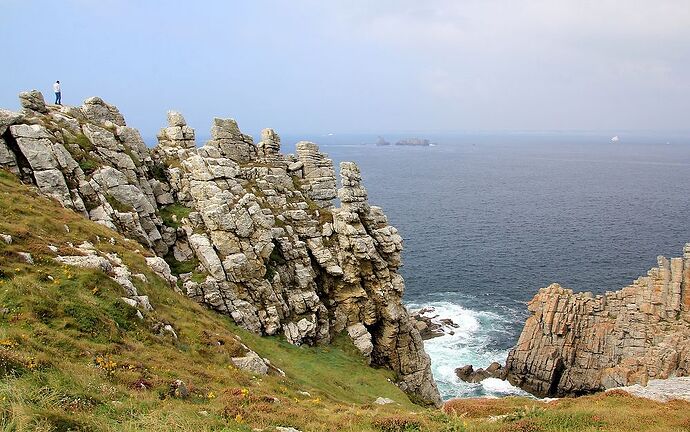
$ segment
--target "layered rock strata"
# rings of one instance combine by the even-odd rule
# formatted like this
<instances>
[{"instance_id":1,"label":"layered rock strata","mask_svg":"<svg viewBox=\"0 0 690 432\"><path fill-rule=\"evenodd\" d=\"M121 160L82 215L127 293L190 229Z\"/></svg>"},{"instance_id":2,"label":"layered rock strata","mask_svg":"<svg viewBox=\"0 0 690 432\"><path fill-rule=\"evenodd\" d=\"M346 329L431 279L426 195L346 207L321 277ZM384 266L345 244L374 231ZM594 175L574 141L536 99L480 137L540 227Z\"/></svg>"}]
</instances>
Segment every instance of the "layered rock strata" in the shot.
<instances>
[{"instance_id":1,"label":"layered rock strata","mask_svg":"<svg viewBox=\"0 0 690 432\"><path fill-rule=\"evenodd\" d=\"M274 130L265 129L257 146L232 119L213 119L210 141L197 148L194 131L178 112L168 112L168 126L159 131L157 147L149 151L136 129L128 127L118 109L98 98L88 99L81 107L47 106L39 92L21 93L21 113L0 111L0 164L68 207L141 243L157 255L149 264L160 271L176 290L234 319L238 324L254 332L267 335L283 334L292 344L326 344L339 334L346 334L372 365L387 366L396 371L400 386L420 402L438 405L440 401L419 332L401 302L405 284L398 271L403 240L379 207L369 205L358 167L352 162L341 163L341 186L339 190L332 161L312 142L297 143L297 156L280 154L280 138ZM334 207L335 196L340 197L341 207ZM169 263L176 277L166 271Z\"/></svg>"},{"instance_id":2,"label":"layered rock strata","mask_svg":"<svg viewBox=\"0 0 690 432\"><path fill-rule=\"evenodd\" d=\"M682 257L668 259L658 256L658 266L622 290L595 296L589 293L577 293L555 284L541 290L527 306L531 313L516 346L509 354L506 366L507 377L510 382L539 396L559 396L578 395L615 387L646 383L650 379L659 379L688 375L690 371L690 244L687 244Z\"/></svg>"}]
</instances>

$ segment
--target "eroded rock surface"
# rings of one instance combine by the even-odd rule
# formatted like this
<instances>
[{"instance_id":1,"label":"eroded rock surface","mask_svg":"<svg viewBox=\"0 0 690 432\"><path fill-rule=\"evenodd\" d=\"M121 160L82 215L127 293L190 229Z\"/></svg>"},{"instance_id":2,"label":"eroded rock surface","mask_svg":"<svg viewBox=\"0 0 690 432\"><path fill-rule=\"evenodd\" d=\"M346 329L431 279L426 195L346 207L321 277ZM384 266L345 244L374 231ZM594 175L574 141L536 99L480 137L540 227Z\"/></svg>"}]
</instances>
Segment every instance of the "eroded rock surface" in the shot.
<instances>
[{"instance_id":1,"label":"eroded rock surface","mask_svg":"<svg viewBox=\"0 0 690 432\"><path fill-rule=\"evenodd\" d=\"M46 105L38 91L22 95L22 114L0 111L0 165L37 185L42 192L91 219L123 233L157 256L147 259L148 264L176 290L232 318L244 328L265 335L283 334L292 344L325 344L338 334L346 334L372 365L391 367L399 378L399 386L425 404L441 404L418 329L401 302L405 284L400 274L402 239L380 208L370 205L358 166L350 161L340 165L341 186L338 190L334 163L312 142L297 143L297 156L280 154L280 136L270 128L263 131L258 145L231 119L214 118L209 141L197 148L194 131L179 112L168 112L168 125L158 133L158 145L149 151L137 130L128 126L118 109L99 98L90 98L80 107ZM63 263L104 269L127 290L127 300L144 313L152 306L131 287L131 274L111 257L88 254L58 258ZM342 207L334 208L334 198L339 197Z\"/></svg>"},{"instance_id":2,"label":"eroded rock surface","mask_svg":"<svg viewBox=\"0 0 690 432\"><path fill-rule=\"evenodd\" d=\"M681 400L690 401L690 377L678 377L676 378L660 379L650 380L645 386L637 384L631 386L611 388L610 391L620 391L625 392L633 396L649 399L660 402L667 402L673 400Z\"/></svg>"},{"instance_id":3,"label":"eroded rock surface","mask_svg":"<svg viewBox=\"0 0 690 432\"><path fill-rule=\"evenodd\" d=\"M508 381L537 395L559 396L578 395L615 387L646 384L648 380L688 375L690 371L690 244L685 246L683 257L669 259L659 256L657 266L622 290L595 296L589 293L574 294L572 290L563 288L557 284L541 289L527 307L531 313L516 346L509 354L506 365Z\"/></svg>"}]
</instances>

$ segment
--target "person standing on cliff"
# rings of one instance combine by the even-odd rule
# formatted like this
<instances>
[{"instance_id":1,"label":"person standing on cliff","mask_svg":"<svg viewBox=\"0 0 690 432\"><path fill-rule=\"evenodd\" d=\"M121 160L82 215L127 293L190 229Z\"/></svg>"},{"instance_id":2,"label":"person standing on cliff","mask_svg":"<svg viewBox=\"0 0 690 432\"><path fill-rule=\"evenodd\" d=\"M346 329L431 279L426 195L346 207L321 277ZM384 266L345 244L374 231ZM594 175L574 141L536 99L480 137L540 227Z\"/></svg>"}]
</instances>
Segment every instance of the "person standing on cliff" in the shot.
<instances>
[{"instance_id":1,"label":"person standing on cliff","mask_svg":"<svg viewBox=\"0 0 690 432\"><path fill-rule=\"evenodd\" d=\"M55 104L57 105L61 105L61 96L60 81L58 80L53 84L53 88L55 93L55 99L56 97Z\"/></svg>"}]
</instances>

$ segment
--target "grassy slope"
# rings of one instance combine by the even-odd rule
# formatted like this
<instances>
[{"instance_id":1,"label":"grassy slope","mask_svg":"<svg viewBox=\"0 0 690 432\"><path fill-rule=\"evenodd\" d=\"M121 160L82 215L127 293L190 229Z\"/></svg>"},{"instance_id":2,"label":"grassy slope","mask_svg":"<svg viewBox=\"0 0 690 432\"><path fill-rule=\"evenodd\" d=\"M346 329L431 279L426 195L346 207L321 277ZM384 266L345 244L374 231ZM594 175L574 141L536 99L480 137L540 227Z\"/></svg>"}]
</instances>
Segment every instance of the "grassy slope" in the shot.
<instances>
[{"instance_id":1,"label":"grassy slope","mask_svg":"<svg viewBox=\"0 0 690 432\"><path fill-rule=\"evenodd\" d=\"M175 292L149 270L144 261L144 248L101 226L84 219L21 185L10 175L0 169L0 232L14 236L13 245L0 244L0 431L92 431L247 430L282 425L317 431L417 430L460 431L678 430L690 430L690 403L659 404L623 396L599 396L562 401L547 405L524 399L464 400L447 405L448 414L415 406L390 382L391 372L368 368L345 337L328 347L295 347L278 338L262 338L237 328L228 318L207 310ZM149 296L155 309L143 323L134 317L134 311L117 299L125 292L104 273L54 264L48 245L58 246L61 254L76 254L67 243L77 244L89 239L102 252L116 252L134 273L143 273L149 282L134 281L141 294ZM256 377L231 367L229 358L241 351L235 336L286 372L287 376ZM180 339L158 335L150 329L154 321L172 322ZM180 378L192 393L186 400L170 396L170 384ZM381 407L371 403L377 396L392 398L399 404ZM16 253L31 252L36 265L24 264ZM509 414L504 420L488 421L491 415Z\"/></svg>"},{"instance_id":2,"label":"grassy slope","mask_svg":"<svg viewBox=\"0 0 690 432\"><path fill-rule=\"evenodd\" d=\"M18 184L12 176L0 170L0 232L14 236L13 245L0 244L0 323L0 394L2 426L7 430L67 430L79 427L85 430L241 430L247 426L290 425L307 429L329 429L321 424L330 423L333 430L366 430L374 413L417 410L401 391L387 380L392 377L388 371L369 368L344 340L331 347L294 347L277 338L261 338L237 328L228 318L208 310L179 295L148 269L141 253L144 248L99 225L93 223ZM133 310L117 299L125 292L102 272L62 266L54 263L48 245L59 246L61 254L77 254L66 243L78 244L89 239L102 252L116 252L134 273L146 274L148 284L132 278L141 294L149 296L156 311L142 323L133 316ZM259 378L231 367L229 358L240 351L233 334L289 374L286 378L275 376ZM172 323L180 336L178 340L151 332L151 318ZM184 400L168 397L169 384L179 378L189 386L193 396ZM370 403L379 395L401 402L397 408L373 408ZM16 252L31 252L36 265L23 264ZM96 364L98 358L118 364L112 367ZM137 390L137 384L144 383L149 389ZM269 402L274 396L280 403ZM306 390L311 396L298 393Z\"/></svg>"}]
</instances>

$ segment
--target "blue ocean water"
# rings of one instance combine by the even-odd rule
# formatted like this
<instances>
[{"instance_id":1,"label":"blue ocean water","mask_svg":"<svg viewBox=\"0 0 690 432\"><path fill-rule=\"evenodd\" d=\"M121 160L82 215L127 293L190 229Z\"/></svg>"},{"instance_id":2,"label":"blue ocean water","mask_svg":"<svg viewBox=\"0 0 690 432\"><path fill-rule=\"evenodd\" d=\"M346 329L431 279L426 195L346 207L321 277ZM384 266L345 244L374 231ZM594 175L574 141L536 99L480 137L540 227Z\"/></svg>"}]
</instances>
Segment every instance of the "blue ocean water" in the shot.
<instances>
[{"instance_id":1,"label":"blue ocean water","mask_svg":"<svg viewBox=\"0 0 690 432\"><path fill-rule=\"evenodd\" d=\"M375 142L376 136L346 136L306 137L320 144L334 161L353 160L360 165L371 203L383 207L392 225L398 228L405 241L403 276L406 281L405 301L412 308L433 305L441 317L449 317L461 326L454 334L425 342L432 361L434 374L444 398L463 396L499 396L520 391L494 379L480 384L459 383L452 370L469 363L485 368L493 361L502 361L517 340L527 313L525 303L541 288L555 282L578 291L602 292L622 288L656 264L656 255L680 256L684 243L690 241L690 135L623 134L617 144L610 141L611 135L593 134L544 133L540 134L471 134L429 137L438 144L431 147L413 147L361 145ZM284 151L291 152L296 140L284 136Z\"/></svg>"}]
</instances>

